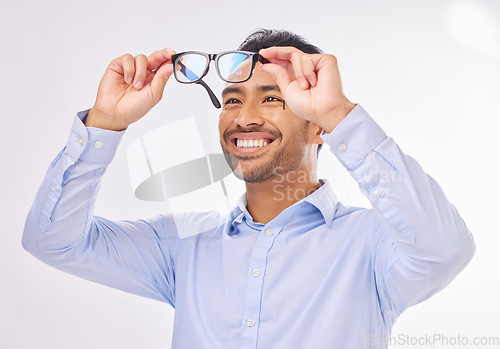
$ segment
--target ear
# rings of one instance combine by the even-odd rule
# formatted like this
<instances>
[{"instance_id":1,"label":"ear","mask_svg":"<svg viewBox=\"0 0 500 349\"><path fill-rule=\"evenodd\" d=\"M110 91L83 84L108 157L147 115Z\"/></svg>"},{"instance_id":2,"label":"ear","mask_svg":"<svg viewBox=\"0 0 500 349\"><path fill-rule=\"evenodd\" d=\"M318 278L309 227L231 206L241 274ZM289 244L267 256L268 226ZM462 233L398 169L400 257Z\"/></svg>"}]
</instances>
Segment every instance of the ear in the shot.
<instances>
[{"instance_id":1,"label":"ear","mask_svg":"<svg viewBox=\"0 0 500 349\"><path fill-rule=\"evenodd\" d=\"M322 132L323 134L323 129L319 126L312 122L309 122L309 129L308 131L309 143L314 144L322 144L324 143L322 138L321 137Z\"/></svg>"}]
</instances>

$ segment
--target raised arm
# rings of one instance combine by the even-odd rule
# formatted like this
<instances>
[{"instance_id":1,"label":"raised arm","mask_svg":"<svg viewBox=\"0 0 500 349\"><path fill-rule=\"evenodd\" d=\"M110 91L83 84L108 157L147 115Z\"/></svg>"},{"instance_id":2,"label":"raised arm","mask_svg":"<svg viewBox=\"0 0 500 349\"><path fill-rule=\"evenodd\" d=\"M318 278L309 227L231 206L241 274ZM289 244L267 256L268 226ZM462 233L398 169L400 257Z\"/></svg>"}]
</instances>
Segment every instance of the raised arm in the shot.
<instances>
[{"instance_id":1,"label":"raised arm","mask_svg":"<svg viewBox=\"0 0 500 349\"><path fill-rule=\"evenodd\" d=\"M343 94L337 62L335 56L320 54L306 54L294 48L286 47L274 47L259 52L272 63L262 65L261 69L273 75L279 86L289 106L295 114L320 126L326 132L322 137L331 147L341 162L358 183L363 193L373 204L374 222L372 237L372 259L382 307L397 313L427 298L450 282L465 266L473 256L475 249L474 241L463 221L436 182L426 174L416 161L402 152L392 139L388 137L362 108L351 103Z\"/></svg>"},{"instance_id":2,"label":"raised arm","mask_svg":"<svg viewBox=\"0 0 500 349\"><path fill-rule=\"evenodd\" d=\"M381 306L385 310L389 309L397 315L405 309L426 299L447 285L466 265L474 255L475 245L472 237L454 206L449 202L441 188L421 167L414 159L403 153L394 141L386 135L359 104L331 133L323 136L324 141L329 144L337 157L357 182L362 192L371 202L375 218L371 236L372 258Z\"/></svg>"},{"instance_id":3,"label":"raised arm","mask_svg":"<svg viewBox=\"0 0 500 349\"><path fill-rule=\"evenodd\" d=\"M125 55L112 61L108 67L100 84L95 104L90 113L80 112L75 119L67 144L50 166L27 218L22 241L24 248L41 260L57 268L87 279L140 295L174 304L174 271L173 256L177 234L174 223L170 228L165 226L171 220L156 218L148 221L126 222L113 222L93 215L94 207L102 176L113 157L123 134L122 130L145 115L161 98L165 84L172 72L170 58L174 51L162 50L154 53L148 58L142 55L134 57Z\"/></svg>"}]
</instances>

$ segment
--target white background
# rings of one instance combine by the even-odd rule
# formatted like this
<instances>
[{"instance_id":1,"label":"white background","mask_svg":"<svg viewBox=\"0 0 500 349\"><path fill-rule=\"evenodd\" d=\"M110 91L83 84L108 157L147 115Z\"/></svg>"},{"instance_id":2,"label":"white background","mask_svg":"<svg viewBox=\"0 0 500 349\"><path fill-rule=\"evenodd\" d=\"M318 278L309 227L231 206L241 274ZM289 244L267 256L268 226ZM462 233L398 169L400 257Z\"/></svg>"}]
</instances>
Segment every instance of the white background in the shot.
<instances>
[{"instance_id":1,"label":"white background","mask_svg":"<svg viewBox=\"0 0 500 349\"><path fill-rule=\"evenodd\" d=\"M168 305L110 289L60 272L38 261L22 249L21 238L25 217L49 163L64 145L75 113L92 106L99 81L109 61L125 53L146 54L166 46L181 51L193 49L214 53L235 48L256 27L287 29L296 32L338 58L346 95L350 100L361 104L406 153L414 157L442 186L463 217L476 240L477 252L472 262L447 288L429 300L406 311L395 325L393 333L417 337L439 333L449 337L500 336L500 307L498 183L499 117L497 106L500 94L500 2L496 0L461 1L457 0L289 1L117 1L19 0L0 4L0 69L2 185L0 248L0 348L135 348L170 348L174 311ZM216 126L218 114L201 86L185 86L169 81L164 98L145 119L129 128L115 159L105 177L95 213L113 219L149 217L167 209L166 203L142 202L134 197L128 173L126 153L128 144L146 132L171 121L195 115L206 151L218 151ZM326 147L321 154L321 169L345 204L369 205ZM187 131L181 147L189 147L190 135ZM207 83L216 85L214 70Z\"/></svg>"}]
</instances>

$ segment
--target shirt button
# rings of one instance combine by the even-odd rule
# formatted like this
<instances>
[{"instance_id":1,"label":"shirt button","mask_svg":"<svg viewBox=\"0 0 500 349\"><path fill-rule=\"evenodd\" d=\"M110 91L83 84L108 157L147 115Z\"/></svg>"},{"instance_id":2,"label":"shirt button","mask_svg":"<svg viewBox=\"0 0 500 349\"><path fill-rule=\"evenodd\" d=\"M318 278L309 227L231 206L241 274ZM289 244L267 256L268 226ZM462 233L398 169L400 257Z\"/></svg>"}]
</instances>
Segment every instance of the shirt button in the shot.
<instances>
[{"instance_id":1,"label":"shirt button","mask_svg":"<svg viewBox=\"0 0 500 349\"><path fill-rule=\"evenodd\" d=\"M81 137L80 136L77 140L78 144L81 146L85 145L84 144L84 139Z\"/></svg>"},{"instance_id":2,"label":"shirt button","mask_svg":"<svg viewBox=\"0 0 500 349\"><path fill-rule=\"evenodd\" d=\"M273 231L271 228L267 228L269 229L266 229L266 233L268 236L272 236L274 232Z\"/></svg>"},{"instance_id":3,"label":"shirt button","mask_svg":"<svg viewBox=\"0 0 500 349\"><path fill-rule=\"evenodd\" d=\"M96 141L94 144L95 148L99 149L102 148L103 144L101 141Z\"/></svg>"},{"instance_id":4,"label":"shirt button","mask_svg":"<svg viewBox=\"0 0 500 349\"><path fill-rule=\"evenodd\" d=\"M248 319L246 322L247 326L252 327L255 325L255 321L252 319Z\"/></svg>"},{"instance_id":5,"label":"shirt button","mask_svg":"<svg viewBox=\"0 0 500 349\"><path fill-rule=\"evenodd\" d=\"M54 186L54 190L58 191L60 187L58 186L60 185L56 184Z\"/></svg>"},{"instance_id":6,"label":"shirt button","mask_svg":"<svg viewBox=\"0 0 500 349\"><path fill-rule=\"evenodd\" d=\"M338 145L338 150L341 152L345 152L347 150L347 146L344 144L342 143Z\"/></svg>"},{"instance_id":7,"label":"shirt button","mask_svg":"<svg viewBox=\"0 0 500 349\"><path fill-rule=\"evenodd\" d=\"M258 269L253 269L252 274L254 275L252 276L258 277L260 274L260 270Z\"/></svg>"},{"instance_id":8,"label":"shirt button","mask_svg":"<svg viewBox=\"0 0 500 349\"><path fill-rule=\"evenodd\" d=\"M380 197L381 196L381 192L379 190L375 190L374 189L373 194L375 197Z\"/></svg>"}]
</instances>

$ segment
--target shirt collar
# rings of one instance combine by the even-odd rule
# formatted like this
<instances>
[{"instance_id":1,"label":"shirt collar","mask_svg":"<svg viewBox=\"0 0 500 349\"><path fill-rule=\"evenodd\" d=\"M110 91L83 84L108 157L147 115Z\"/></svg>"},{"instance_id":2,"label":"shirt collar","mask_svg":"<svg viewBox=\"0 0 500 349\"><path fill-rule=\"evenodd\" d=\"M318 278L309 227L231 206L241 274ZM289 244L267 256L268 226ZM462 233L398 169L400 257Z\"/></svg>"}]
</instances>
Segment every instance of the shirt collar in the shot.
<instances>
[{"instance_id":1,"label":"shirt collar","mask_svg":"<svg viewBox=\"0 0 500 349\"><path fill-rule=\"evenodd\" d=\"M326 224L330 225L334 218L338 201L338 200L330 184L327 180L320 179L321 186L311 194L288 208L285 210L293 210L303 206L306 202L307 203L317 208L322 214ZM246 193L244 193L237 201L228 216L228 219L226 225L226 231L230 236L237 232L234 226L238 224L241 224L246 215L249 220L252 219L247 209L247 202Z\"/></svg>"},{"instance_id":2,"label":"shirt collar","mask_svg":"<svg viewBox=\"0 0 500 349\"><path fill-rule=\"evenodd\" d=\"M238 232L235 228L235 225L241 224L246 214L249 218L250 215L246 208L247 203L246 196L246 192L240 196L240 197L236 202L233 208L227 217L227 220L225 226L225 232L229 235L233 235Z\"/></svg>"},{"instance_id":3,"label":"shirt collar","mask_svg":"<svg viewBox=\"0 0 500 349\"><path fill-rule=\"evenodd\" d=\"M307 202L312 205L316 207L322 214L326 224L329 225L333 221L335 214L338 202L338 200L330 184L327 180L320 179L321 187L305 198L301 201Z\"/></svg>"}]
</instances>

